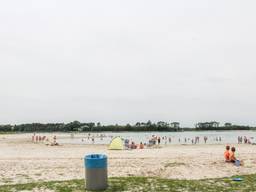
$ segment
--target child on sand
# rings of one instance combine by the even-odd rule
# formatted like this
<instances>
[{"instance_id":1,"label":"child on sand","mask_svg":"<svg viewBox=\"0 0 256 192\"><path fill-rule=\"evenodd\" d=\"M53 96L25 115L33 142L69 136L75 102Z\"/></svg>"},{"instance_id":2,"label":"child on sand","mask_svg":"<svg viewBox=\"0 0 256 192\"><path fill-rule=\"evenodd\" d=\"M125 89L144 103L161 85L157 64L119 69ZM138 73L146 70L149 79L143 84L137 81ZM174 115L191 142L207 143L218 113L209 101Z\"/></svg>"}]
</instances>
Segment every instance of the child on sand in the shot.
<instances>
[{"instance_id":1,"label":"child on sand","mask_svg":"<svg viewBox=\"0 0 256 192\"><path fill-rule=\"evenodd\" d=\"M224 153L224 157L226 162L230 162L230 146L226 146L226 151Z\"/></svg>"},{"instance_id":2,"label":"child on sand","mask_svg":"<svg viewBox=\"0 0 256 192\"><path fill-rule=\"evenodd\" d=\"M235 147L233 147L231 148L230 157L230 162L234 163L236 166L243 166L244 164L244 162L239 160L235 157L235 151L236 151Z\"/></svg>"},{"instance_id":3,"label":"child on sand","mask_svg":"<svg viewBox=\"0 0 256 192\"><path fill-rule=\"evenodd\" d=\"M230 157L230 161L233 163L235 163L236 159L237 160L235 156L235 147L233 147L231 148Z\"/></svg>"}]
</instances>

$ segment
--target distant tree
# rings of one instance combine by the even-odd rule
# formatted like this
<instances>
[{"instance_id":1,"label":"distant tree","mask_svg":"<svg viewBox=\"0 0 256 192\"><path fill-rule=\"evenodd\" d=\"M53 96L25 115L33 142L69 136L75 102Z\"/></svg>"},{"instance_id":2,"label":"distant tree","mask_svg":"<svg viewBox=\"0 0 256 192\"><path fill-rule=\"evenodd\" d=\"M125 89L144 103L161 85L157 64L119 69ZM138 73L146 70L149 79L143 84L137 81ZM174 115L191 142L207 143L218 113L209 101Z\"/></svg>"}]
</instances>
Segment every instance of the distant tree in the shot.
<instances>
[{"instance_id":1,"label":"distant tree","mask_svg":"<svg viewBox=\"0 0 256 192\"><path fill-rule=\"evenodd\" d=\"M152 124L152 123L149 119L146 124L147 126L151 126Z\"/></svg>"},{"instance_id":2,"label":"distant tree","mask_svg":"<svg viewBox=\"0 0 256 192\"><path fill-rule=\"evenodd\" d=\"M139 122L138 121L135 125L136 127L140 127L141 123Z\"/></svg>"}]
</instances>

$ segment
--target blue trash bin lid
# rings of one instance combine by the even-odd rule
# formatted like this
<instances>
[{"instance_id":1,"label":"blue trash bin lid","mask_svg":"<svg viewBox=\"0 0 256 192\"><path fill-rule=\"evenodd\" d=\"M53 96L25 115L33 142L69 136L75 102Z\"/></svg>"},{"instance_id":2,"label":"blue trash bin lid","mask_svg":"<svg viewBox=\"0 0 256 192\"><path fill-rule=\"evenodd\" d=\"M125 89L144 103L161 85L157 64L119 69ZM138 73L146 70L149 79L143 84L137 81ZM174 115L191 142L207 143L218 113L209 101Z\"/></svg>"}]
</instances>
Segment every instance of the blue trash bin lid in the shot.
<instances>
[{"instance_id":1,"label":"blue trash bin lid","mask_svg":"<svg viewBox=\"0 0 256 192\"><path fill-rule=\"evenodd\" d=\"M86 168L106 168L107 166L107 156L103 154L89 154L91 155L86 155L84 159L85 167Z\"/></svg>"}]
</instances>

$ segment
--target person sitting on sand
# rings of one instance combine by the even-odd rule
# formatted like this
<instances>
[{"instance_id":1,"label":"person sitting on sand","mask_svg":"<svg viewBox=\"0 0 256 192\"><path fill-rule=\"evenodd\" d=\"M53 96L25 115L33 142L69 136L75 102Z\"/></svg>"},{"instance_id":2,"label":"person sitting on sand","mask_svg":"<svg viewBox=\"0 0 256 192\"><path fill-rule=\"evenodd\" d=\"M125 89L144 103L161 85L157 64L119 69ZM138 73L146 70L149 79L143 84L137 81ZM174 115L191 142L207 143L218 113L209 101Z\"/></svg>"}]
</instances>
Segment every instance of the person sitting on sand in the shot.
<instances>
[{"instance_id":1,"label":"person sitting on sand","mask_svg":"<svg viewBox=\"0 0 256 192\"><path fill-rule=\"evenodd\" d=\"M141 142L139 146L139 149L144 149L144 146L142 142Z\"/></svg>"},{"instance_id":2,"label":"person sitting on sand","mask_svg":"<svg viewBox=\"0 0 256 192\"><path fill-rule=\"evenodd\" d=\"M230 162L234 163L236 166L243 166L244 164L245 163L241 160L238 160L235 156L235 151L236 151L235 147L232 147L231 149L230 158Z\"/></svg>"},{"instance_id":3,"label":"person sitting on sand","mask_svg":"<svg viewBox=\"0 0 256 192\"><path fill-rule=\"evenodd\" d=\"M224 157L226 162L230 162L230 146L226 146L226 151L224 153Z\"/></svg>"},{"instance_id":4,"label":"person sitting on sand","mask_svg":"<svg viewBox=\"0 0 256 192\"><path fill-rule=\"evenodd\" d=\"M230 162L235 163L236 159L237 160L235 156L235 149L236 151L235 147L233 147L231 148L230 157Z\"/></svg>"},{"instance_id":5,"label":"person sitting on sand","mask_svg":"<svg viewBox=\"0 0 256 192\"><path fill-rule=\"evenodd\" d=\"M137 147L135 143L133 141L131 144L131 149L136 149Z\"/></svg>"},{"instance_id":6,"label":"person sitting on sand","mask_svg":"<svg viewBox=\"0 0 256 192\"><path fill-rule=\"evenodd\" d=\"M129 149L129 139L125 139L124 144L125 142L125 149Z\"/></svg>"}]
</instances>

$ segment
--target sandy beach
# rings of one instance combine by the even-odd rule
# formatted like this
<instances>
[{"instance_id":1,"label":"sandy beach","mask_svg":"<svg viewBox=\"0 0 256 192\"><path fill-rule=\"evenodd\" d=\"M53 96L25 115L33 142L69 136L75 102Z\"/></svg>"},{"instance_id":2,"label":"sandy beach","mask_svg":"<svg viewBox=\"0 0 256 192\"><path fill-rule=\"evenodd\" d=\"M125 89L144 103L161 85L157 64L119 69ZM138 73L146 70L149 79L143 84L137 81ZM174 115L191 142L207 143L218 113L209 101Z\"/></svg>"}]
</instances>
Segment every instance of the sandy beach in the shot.
<instances>
[{"instance_id":1,"label":"sandy beach","mask_svg":"<svg viewBox=\"0 0 256 192\"><path fill-rule=\"evenodd\" d=\"M216 178L230 176L240 174L245 174L256 173L256 145L234 145L237 149L237 157L244 161L244 166L238 167L228 163L224 163L223 156L225 145L221 144L217 145L168 145L153 149L143 149L115 151L108 150L106 145L76 145L67 144L59 146L47 146L43 143L37 144L31 142L31 134L14 134L12 135L0 135L0 185L6 184L23 183L38 181L65 180L84 178L84 171L83 158L86 154L97 153L103 153L107 155L109 159L108 164L109 176L113 177L124 176L154 176L166 178L191 179Z\"/></svg>"}]
</instances>

